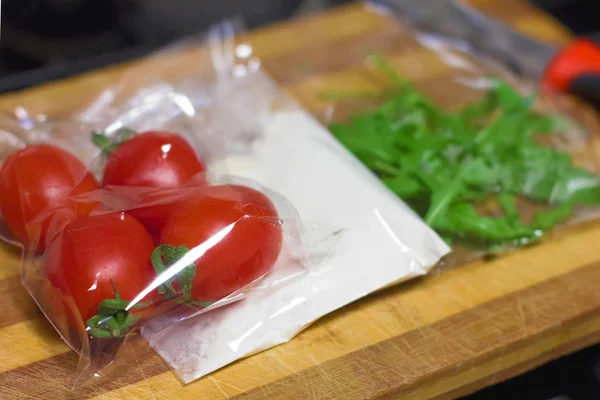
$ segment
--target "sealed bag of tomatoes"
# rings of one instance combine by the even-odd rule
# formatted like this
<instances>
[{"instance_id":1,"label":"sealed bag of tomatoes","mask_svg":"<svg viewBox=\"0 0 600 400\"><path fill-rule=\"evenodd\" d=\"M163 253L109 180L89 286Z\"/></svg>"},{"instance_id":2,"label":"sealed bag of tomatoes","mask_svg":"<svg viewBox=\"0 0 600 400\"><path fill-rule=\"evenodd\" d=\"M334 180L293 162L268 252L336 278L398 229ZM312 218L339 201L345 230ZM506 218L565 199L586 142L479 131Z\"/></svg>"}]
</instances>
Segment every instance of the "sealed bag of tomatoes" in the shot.
<instances>
[{"instance_id":1,"label":"sealed bag of tomatoes","mask_svg":"<svg viewBox=\"0 0 600 400\"><path fill-rule=\"evenodd\" d=\"M2 237L10 244L19 244L24 254L23 283L49 320L68 344L81 355L77 382L84 385L92 377L102 376L131 361L121 355L144 348L138 332L147 325L156 331L196 315L245 299L247 293L270 289L261 284L261 279L275 270L283 270L288 281L308 267L310 250L331 242L339 232L301 223L292 205L282 197L259 186L251 181L232 178L216 179L206 176L204 163L185 139L172 132L149 131L104 147L103 173L97 177L73 154L52 144L29 144L8 150L0 171L0 209L3 219Z\"/></svg>"},{"instance_id":2,"label":"sealed bag of tomatoes","mask_svg":"<svg viewBox=\"0 0 600 400\"><path fill-rule=\"evenodd\" d=\"M211 164L229 154L241 151L261 134L260 118L282 94L271 81L259 75L251 76L261 66L248 44L240 43L233 49L228 42L239 26L227 21L211 28L204 46L196 40L182 46L178 44L150 56L98 91L80 92L74 104L48 103L39 108L17 107L12 118L0 119L0 239L11 252L22 252L22 279L24 286L65 342L81 356L74 385L81 386L127 368L147 349L146 340L167 327L234 302L245 301L249 293L268 293L302 275L314 254L326 255L340 232L339 228L303 222L292 205L283 197L247 179L219 178L209 174ZM276 283L262 279L275 273Z\"/></svg>"}]
</instances>

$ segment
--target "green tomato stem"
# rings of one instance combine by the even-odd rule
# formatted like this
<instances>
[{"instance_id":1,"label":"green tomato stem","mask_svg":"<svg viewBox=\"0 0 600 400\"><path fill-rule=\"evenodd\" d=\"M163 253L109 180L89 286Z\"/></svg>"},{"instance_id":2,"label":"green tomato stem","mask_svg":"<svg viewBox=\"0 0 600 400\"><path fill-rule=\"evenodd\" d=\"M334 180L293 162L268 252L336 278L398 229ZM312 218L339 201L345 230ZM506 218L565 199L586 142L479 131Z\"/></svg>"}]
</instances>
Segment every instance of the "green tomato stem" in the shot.
<instances>
[{"instance_id":1,"label":"green tomato stem","mask_svg":"<svg viewBox=\"0 0 600 400\"><path fill-rule=\"evenodd\" d=\"M121 128L115 133L114 137L110 137L103 133L99 132L92 132L92 141L104 154L108 156L118 148L121 144L135 136L137 134L134 130L127 128Z\"/></svg>"},{"instance_id":2,"label":"green tomato stem","mask_svg":"<svg viewBox=\"0 0 600 400\"><path fill-rule=\"evenodd\" d=\"M204 307L210 306L214 302L203 302L194 300L191 294L192 288L197 266L193 263L184 268L177 274L168 280L162 285L158 289L159 294L164 295L176 303ZM151 256L151 262L158 276L161 274L191 250L184 246L175 247L167 244L162 244L155 248ZM181 291L177 291L173 285L176 280Z\"/></svg>"},{"instance_id":3,"label":"green tomato stem","mask_svg":"<svg viewBox=\"0 0 600 400\"><path fill-rule=\"evenodd\" d=\"M104 299L98 307L98 313L86 321L88 332L92 337L101 338L119 338L125 336L129 329L140 319L125 309L130 305L128 301L122 300L114 282L111 281L115 292L115 299ZM138 303L133 308L139 309L149 305L152 303Z\"/></svg>"}]
</instances>

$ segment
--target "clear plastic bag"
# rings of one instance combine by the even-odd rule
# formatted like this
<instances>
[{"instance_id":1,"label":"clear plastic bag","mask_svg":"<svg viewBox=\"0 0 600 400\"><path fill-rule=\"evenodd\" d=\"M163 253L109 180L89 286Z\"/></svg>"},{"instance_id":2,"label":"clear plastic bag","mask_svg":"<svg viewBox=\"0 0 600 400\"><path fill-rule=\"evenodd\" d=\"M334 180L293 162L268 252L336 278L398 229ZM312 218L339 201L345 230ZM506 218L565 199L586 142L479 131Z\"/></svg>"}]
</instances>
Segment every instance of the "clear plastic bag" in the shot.
<instances>
[{"instance_id":1,"label":"clear plastic bag","mask_svg":"<svg viewBox=\"0 0 600 400\"><path fill-rule=\"evenodd\" d=\"M161 51L127 72L114 86L106 87L94 100L75 114L60 119L18 107L13 115L4 115L0 121L0 177L1 241L23 249L22 283L67 344L81 356L74 386L86 385L126 368L140 341L139 331L158 333L175 323L245 300L249 293L264 295L286 285L312 268L311 255L327 256L343 229L302 220L290 201L251 180L206 171L209 164L225 155L243 151L260 133L260 114L269 112L278 92L268 93L269 80L251 79L241 70L251 73L258 67L250 55L230 48L231 37L239 28L235 22L225 22L214 27L207 36L199 39L209 45L189 55L187 72L172 63L171 56L191 47L183 43ZM247 87L262 85L260 101L246 97ZM263 285L262 281L274 271L278 281Z\"/></svg>"},{"instance_id":2,"label":"clear plastic bag","mask_svg":"<svg viewBox=\"0 0 600 400\"><path fill-rule=\"evenodd\" d=\"M289 272L283 278L291 280L310 265L306 244L313 232L304 231L292 206L282 198L272 194L268 197L248 186L225 184L207 186L179 188L175 191L162 189L111 187L83 193L70 199L75 210L94 209L88 216L80 215L76 218L69 212L54 209L46 216L44 212L28 224L28 232L40 232L40 220L49 221L45 252L40 255L33 240L24 258L23 282L42 310L68 344L81 355L78 382L85 383L91 378L106 375L107 369L125 349L126 343L134 339L140 326L158 332L172 324L244 299L248 291L272 290L260 285L262 278L273 271L284 270ZM163 225L157 232L157 223Z\"/></svg>"},{"instance_id":3,"label":"clear plastic bag","mask_svg":"<svg viewBox=\"0 0 600 400\"><path fill-rule=\"evenodd\" d=\"M328 125L336 138L371 170L388 188L409 205L453 247L453 253L445 260L448 267L461 264L483 255L494 255L523 246L534 244L558 227L595 218L600 210L600 166L597 159L598 121L590 109L566 96L555 93L540 92L534 83L515 76L502 64L472 52L469 44L419 30L401 16L387 9L384 2L365 2L365 9L380 21L379 41L365 34L364 42L353 43L354 51L346 54L343 68L330 72L331 79L320 81L321 103L316 110L321 121ZM336 85L336 77L353 85Z\"/></svg>"},{"instance_id":4,"label":"clear plastic bag","mask_svg":"<svg viewBox=\"0 0 600 400\"><path fill-rule=\"evenodd\" d=\"M80 355L76 386L94 383L127 364L120 355L130 353L129 343L137 342L139 327L157 333L171 325L230 304L245 300L249 292L260 293L274 290L273 285L261 285L263 278L277 270L281 287L311 268L309 254L316 250L326 254L342 230L315 224L303 224L293 206L284 198L247 179L228 177L208 179L204 173L197 174L178 187L165 187L98 185L95 178L80 161L60 148L45 144L31 144L5 159L0 176L3 197L0 201L5 223L2 239L9 244L17 244L23 248L22 282L40 308L68 345ZM58 165L39 171L44 180L36 180L34 168L46 162Z\"/></svg>"}]
</instances>

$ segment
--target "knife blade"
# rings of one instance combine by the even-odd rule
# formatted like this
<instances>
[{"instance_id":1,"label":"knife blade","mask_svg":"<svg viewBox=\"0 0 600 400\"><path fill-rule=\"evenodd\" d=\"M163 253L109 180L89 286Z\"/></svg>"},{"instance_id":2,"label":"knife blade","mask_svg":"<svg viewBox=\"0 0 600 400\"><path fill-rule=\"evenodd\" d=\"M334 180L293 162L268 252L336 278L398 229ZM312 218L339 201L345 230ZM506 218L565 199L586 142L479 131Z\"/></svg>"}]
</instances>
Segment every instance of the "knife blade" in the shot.
<instances>
[{"instance_id":1,"label":"knife blade","mask_svg":"<svg viewBox=\"0 0 600 400\"><path fill-rule=\"evenodd\" d=\"M590 38L577 38L564 48L555 47L521 34L502 23L484 15L471 7L452 0L381 0L373 2L384 6L392 11L393 15L400 17L420 31L445 37L450 40L459 42L460 47L466 46L478 54L505 65L518 75L537 80L545 87L574 94L591 103L600 109L600 40L596 42Z\"/></svg>"}]
</instances>

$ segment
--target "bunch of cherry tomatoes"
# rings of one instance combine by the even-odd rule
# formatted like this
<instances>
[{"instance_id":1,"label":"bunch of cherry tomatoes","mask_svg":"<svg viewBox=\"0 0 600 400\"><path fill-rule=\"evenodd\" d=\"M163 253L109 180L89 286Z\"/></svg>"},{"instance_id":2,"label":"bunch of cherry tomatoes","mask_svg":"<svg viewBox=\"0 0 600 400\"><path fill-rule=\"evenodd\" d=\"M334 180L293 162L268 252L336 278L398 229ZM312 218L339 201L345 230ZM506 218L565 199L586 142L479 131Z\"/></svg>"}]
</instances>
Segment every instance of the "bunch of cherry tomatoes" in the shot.
<instances>
[{"instance_id":1,"label":"bunch of cherry tomatoes","mask_svg":"<svg viewBox=\"0 0 600 400\"><path fill-rule=\"evenodd\" d=\"M283 236L276 209L265 195L249 187L234 185L209 185L205 179L205 165L185 139L172 132L153 131L136 134L123 131L118 142L113 142L100 134L94 134L94 141L101 146L107 157L101 183L76 157L62 149L46 144L30 145L7 158L0 171L0 211L7 227L28 250L43 257L41 272L51 288L68 306L61 309L70 310L64 317L71 329L84 329L93 337L107 338L122 337L139 319L155 315L164 303L205 306L225 297L269 272L273 267L281 250ZM164 275L168 268L187 254L204 245L198 256L171 276ZM115 197L123 207L114 210ZM227 233L214 239L221 232Z\"/></svg>"}]
</instances>

